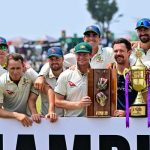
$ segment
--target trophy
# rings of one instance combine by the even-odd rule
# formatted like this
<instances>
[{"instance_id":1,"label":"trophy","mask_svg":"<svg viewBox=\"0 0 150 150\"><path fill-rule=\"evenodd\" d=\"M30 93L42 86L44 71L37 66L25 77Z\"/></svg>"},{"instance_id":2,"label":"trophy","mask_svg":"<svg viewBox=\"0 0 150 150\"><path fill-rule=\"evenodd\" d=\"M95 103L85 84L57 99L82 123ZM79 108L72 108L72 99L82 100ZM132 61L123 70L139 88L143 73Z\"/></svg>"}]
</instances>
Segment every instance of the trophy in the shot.
<instances>
[{"instance_id":1,"label":"trophy","mask_svg":"<svg viewBox=\"0 0 150 150\"><path fill-rule=\"evenodd\" d=\"M130 116L133 117L146 117L147 115L147 105L146 101L143 97L142 94L142 90L145 90L147 86L146 81L146 75L147 69L145 65L141 62L141 59L142 53L140 49L136 49L136 63L132 66L130 67L131 71L131 76L130 76L132 88L138 92L137 96L134 102L131 107L131 111Z\"/></svg>"},{"instance_id":2,"label":"trophy","mask_svg":"<svg viewBox=\"0 0 150 150\"><path fill-rule=\"evenodd\" d=\"M88 94L91 98L92 100L92 104L89 106L88 106L86 111L87 117L110 117L113 113L113 112L116 108L116 91L117 83L116 78L117 80L116 71L112 71L108 69L90 69L88 73Z\"/></svg>"}]
</instances>

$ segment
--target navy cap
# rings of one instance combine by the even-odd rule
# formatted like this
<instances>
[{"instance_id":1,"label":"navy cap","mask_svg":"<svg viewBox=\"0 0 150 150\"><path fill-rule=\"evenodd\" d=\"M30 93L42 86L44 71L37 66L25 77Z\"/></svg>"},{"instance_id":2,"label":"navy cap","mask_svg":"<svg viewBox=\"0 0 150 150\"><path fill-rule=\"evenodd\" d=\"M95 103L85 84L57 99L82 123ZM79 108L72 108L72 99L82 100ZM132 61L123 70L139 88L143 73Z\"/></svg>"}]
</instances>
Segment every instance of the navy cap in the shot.
<instances>
[{"instance_id":1,"label":"navy cap","mask_svg":"<svg viewBox=\"0 0 150 150\"><path fill-rule=\"evenodd\" d=\"M141 28L139 27L144 27L150 29L150 19L147 18L143 18L139 20L136 25L136 29Z\"/></svg>"},{"instance_id":2,"label":"navy cap","mask_svg":"<svg viewBox=\"0 0 150 150\"><path fill-rule=\"evenodd\" d=\"M97 36L98 34L100 38L101 33L98 27L93 25L86 27L86 29L84 33L85 36L88 32L93 32L97 34Z\"/></svg>"},{"instance_id":3,"label":"navy cap","mask_svg":"<svg viewBox=\"0 0 150 150\"><path fill-rule=\"evenodd\" d=\"M3 45L7 45L8 47L6 39L2 37L0 37L0 44Z\"/></svg>"},{"instance_id":4,"label":"navy cap","mask_svg":"<svg viewBox=\"0 0 150 150\"><path fill-rule=\"evenodd\" d=\"M48 57L48 58L52 56L61 57L63 56L62 48L60 47L53 47L49 48L47 53Z\"/></svg>"}]
</instances>

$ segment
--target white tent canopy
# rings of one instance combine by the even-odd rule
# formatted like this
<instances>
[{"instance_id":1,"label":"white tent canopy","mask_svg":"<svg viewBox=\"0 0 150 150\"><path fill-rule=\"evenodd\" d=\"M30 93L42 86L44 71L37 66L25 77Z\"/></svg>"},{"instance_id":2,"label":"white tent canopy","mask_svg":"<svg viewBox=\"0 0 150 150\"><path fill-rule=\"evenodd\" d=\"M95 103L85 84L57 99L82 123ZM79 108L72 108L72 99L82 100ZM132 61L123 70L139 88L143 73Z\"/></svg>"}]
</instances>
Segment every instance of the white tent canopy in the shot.
<instances>
[{"instance_id":1,"label":"white tent canopy","mask_svg":"<svg viewBox=\"0 0 150 150\"><path fill-rule=\"evenodd\" d=\"M41 42L45 41L49 42L53 42L58 41L56 39L52 37L47 35L43 35L42 37L37 39L37 41L41 41Z\"/></svg>"},{"instance_id":2,"label":"white tent canopy","mask_svg":"<svg viewBox=\"0 0 150 150\"><path fill-rule=\"evenodd\" d=\"M17 46L21 46L25 43L31 40L28 39L23 37L15 37L9 40L11 43L11 45Z\"/></svg>"}]
</instances>

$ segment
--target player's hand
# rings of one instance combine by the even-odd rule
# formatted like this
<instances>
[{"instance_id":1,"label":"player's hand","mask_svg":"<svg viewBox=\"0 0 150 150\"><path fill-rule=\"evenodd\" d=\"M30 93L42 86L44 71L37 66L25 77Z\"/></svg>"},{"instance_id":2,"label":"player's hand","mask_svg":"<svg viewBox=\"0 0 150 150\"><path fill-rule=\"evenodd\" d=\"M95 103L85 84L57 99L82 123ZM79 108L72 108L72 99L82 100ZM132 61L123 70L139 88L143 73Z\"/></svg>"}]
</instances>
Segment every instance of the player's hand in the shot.
<instances>
[{"instance_id":1,"label":"player's hand","mask_svg":"<svg viewBox=\"0 0 150 150\"><path fill-rule=\"evenodd\" d=\"M30 127L28 126L32 126L33 121L27 116L25 114L19 113L15 113L15 118L23 124L23 126Z\"/></svg>"},{"instance_id":2,"label":"player's hand","mask_svg":"<svg viewBox=\"0 0 150 150\"><path fill-rule=\"evenodd\" d=\"M88 96L86 96L82 98L79 102L79 107L81 108L85 107L90 106L92 102L90 97Z\"/></svg>"},{"instance_id":3,"label":"player's hand","mask_svg":"<svg viewBox=\"0 0 150 150\"><path fill-rule=\"evenodd\" d=\"M123 110L115 110L114 112L114 116L117 117L125 117L125 111Z\"/></svg>"},{"instance_id":4,"label":"player's hand","mask_svg":"<svg viewBox=\"0 0 150 150\"><path fill-rule=\"evenodd\" d=\"M41 122L41 117L43 117L39 114L32 114L31 117L34 122L39 123Z\"/></svg>"},{"instance_id":5,"label":"player's hand","mask_svg":"<svg viewBox=\"0 0 150 150\"><path fill-rule=\"evenodd\" d=\"M51 121L49 122L56 122L58 118L56 113L52 112L50 112L44 117L47 118Z\"/></svg>"},{"instance_id":6,"label":"player's hand","mask_svg":"<svg viewBox=\"0 0 150 150\"><path fill-rule=\"evenodd\" d=\"M43 76L39 76L36 80L34 84L34 87L39 90L42 91L44 91L44 87L45 77Z\"/></svg>"}]
</instances>

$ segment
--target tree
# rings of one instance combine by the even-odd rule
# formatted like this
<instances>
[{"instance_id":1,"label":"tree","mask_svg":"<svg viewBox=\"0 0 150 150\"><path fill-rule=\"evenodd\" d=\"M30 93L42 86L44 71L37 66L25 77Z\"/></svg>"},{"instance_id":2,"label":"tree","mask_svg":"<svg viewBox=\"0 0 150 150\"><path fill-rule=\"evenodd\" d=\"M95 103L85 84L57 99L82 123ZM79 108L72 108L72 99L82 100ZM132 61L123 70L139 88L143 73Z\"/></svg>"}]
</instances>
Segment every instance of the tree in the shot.
<instances>
[{"instance_id":1,"label":"tree","mask_svg":"<svg viewBox=\"0 0 150 150\"><path fill-rule=\"evenodd\" d=\"M113 18L114 14L118 11L118 7L116 1L117 0L86 0L88 1L87 6L88 11L91 13L93 19L97 21L96 23L100 26L103 32L105 32L107 41L107 45L109 42L108 37L108 33L110 33L109 28L110 28L110 24Z\"/></svg>"}]
</instances>

